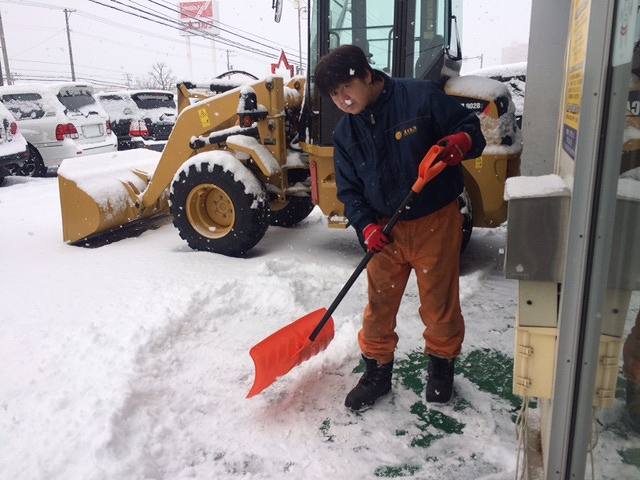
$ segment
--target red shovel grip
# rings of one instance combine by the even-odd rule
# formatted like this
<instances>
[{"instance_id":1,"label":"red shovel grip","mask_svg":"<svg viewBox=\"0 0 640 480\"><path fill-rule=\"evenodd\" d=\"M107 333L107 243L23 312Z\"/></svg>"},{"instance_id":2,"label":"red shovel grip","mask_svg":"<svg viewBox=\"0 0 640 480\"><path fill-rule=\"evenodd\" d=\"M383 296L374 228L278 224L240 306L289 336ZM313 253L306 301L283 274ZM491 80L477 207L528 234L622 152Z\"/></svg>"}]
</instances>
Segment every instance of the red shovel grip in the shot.
<instances>
[{"instance_id":1,"label":"red shovel grip","mask_svg":"<svg viewBox=\"0 0 640 480\"><path fill-rule=\"evenodd\" d=\"M439 154L445 149L437 145L433 145L428 151L423 158L418 168L418 176L411 189L414 193L420 193L426 184L445 169L447 165L442 161L437 160Z\"/></svg>"}]
</instances>

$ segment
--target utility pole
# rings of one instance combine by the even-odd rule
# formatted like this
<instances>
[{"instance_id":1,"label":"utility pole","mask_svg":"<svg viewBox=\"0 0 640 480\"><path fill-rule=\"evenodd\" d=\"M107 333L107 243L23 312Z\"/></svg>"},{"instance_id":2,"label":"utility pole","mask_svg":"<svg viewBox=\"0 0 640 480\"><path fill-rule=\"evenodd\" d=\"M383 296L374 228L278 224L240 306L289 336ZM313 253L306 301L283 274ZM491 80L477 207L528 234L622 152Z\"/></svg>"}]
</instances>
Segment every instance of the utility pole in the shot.
<instances>
[{"instance_id":1,"label":"utility pole","mask_svg":"<svg viewBox=\"0 0 640 480\"><path fill-rule=\"evenodd\" d=\"M75 12L75 10L67 9L65 8L64 10L66 26L66 29L68 44L70 62L72 81L76 80L74 65L72 50L70 34L69 23L69 17L72 12Z\"/></svg>"},{"instance_id":2,"label":"utility pole","mask_svg":"<svg viewBox=\"0 0 640 480\"><path fill-rule=\"evenodd\" d=\"M0 15L0 43L3 53L3 57L6 74L7 84L10 85L13 83L11 77L9 66L8 56L2 21L1 12ZM3 85L2 80L2 74L0 68L0 85Z\"/></svg>"},{"instance_id":3,"label":"utility pole","mask_svg":"<svg viewBox=\"0 0 640 480\"><path fill-rule=\"evenodd\" d=\"M296 0L296 6L298 13L298 33L299 55L299 69L298 74L303 74L302 48L301 33L301 12L304 7L301 6L299 0Z\"/></svg>"},{"instance_id":4,"label":"utility pole","mask_svg":"<svg viewBox=\"0 0 640 480\"><path fill-rule=\"evenodd\" d=\"M230 59L230 50L228 49L227 48L226 53L227 67L227 71L229 71L231 70Z\"/></svg>"}]
</instances>

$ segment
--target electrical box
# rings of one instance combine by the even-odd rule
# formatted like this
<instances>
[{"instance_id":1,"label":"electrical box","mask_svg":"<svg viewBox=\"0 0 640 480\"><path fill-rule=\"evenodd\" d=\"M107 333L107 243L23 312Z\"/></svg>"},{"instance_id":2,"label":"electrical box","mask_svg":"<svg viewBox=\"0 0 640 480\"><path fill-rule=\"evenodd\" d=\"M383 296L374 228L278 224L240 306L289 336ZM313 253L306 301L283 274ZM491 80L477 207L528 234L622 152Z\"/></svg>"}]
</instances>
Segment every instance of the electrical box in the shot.
<instances>
[{"instance_id":1,"label":"electrical box","mask_svg":"<svg viewBox=\"0 0 640 480\"><path fill-rule=\"evenodd\" d=\"M608 408L612 406L615 398L615 394L619 363L620 352L622 345L622 341L621 337L615 337L602 334L601 338L598 357L598 367L596 375L595 393L594 397L593 406L600 408Z\"/></svg>"},{"instance_id":2,"label":"electrical box","mask_svg":"<svg viewBox=\"0 0 640 480\"><path fill-rule=\"evenodd\" d=\"M557 328L516 326L513 383L513 393L523 397L534 397L546 399L552 398L554 377L557 336Z\"/></svg>"},{"instance_id":3,"label":"electrical box","mask_svg":"<svg viewBox=\"0 0 640 480\"><path fill-rule=\"evenodd\" d=\"M518 325L516 329L513 383L513 393L523 397L533 397L549 400L553 398L557 336L557 328L539 327L528 327ZM621 337L606 335L602 335L600 342L594 399L593 403L594 407L603 408L611 407L614 403L619 361L619 357L622 344Z\"/></svg>"},{"instance_id":4,"label":"electrical box","mask_svg":"<svg viewBox=\"0 0 640 480\"><path fill-rule=\"evenodd\" d=\"M521 281L518 284L518 325L523 326L548 327L557 327L559 285L553 282Z\"/></svg>"},{"instance_id":5,"label":"electrical box","mask_svg":"<svg viewBox=\"0 0 640 480\"><path fill-rule=\"evenodd\" d=\"M560 178L553 175L540 177L517 177L508 179L505 195L508 199L508 231L505 262L505 277L519 280L561 283L567 242L567 227L569 219L570 203L569 191Z\"/></svg>"}]
</instances>

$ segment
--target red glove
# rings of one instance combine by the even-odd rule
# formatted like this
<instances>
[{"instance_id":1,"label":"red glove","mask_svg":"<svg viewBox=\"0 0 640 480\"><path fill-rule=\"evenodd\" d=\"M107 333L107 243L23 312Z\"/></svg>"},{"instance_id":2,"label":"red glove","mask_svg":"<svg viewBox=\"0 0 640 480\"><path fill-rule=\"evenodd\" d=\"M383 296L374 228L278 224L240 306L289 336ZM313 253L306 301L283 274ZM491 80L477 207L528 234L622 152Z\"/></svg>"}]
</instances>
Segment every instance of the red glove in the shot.
<instances>
[{"instance_id":1,"label":"red glove","mask_svg":"<svg viewBox=\"0 0 640 480\"><path fill-rule=\"evenodd\" d=\"M372 223L368 225L363 229L363 233L364 241L366 245L369 252L380 252L386 245L390 243L390 238L382 232L383 228L381 226Z\"/></svg>"},{"instance_id":2,"label":"red glove","mask_svg":"<svg viewBox=\"0 0 640 480\"><path fill-rule=\"evenodd\" d=\"M460 132L443 137L437 143L437 145L445 149L439 154L438 159L450 166L454 166L460 164L467 152L471 149L472 143L470 135L465 132Z\"/></svg>"}]
</instances>

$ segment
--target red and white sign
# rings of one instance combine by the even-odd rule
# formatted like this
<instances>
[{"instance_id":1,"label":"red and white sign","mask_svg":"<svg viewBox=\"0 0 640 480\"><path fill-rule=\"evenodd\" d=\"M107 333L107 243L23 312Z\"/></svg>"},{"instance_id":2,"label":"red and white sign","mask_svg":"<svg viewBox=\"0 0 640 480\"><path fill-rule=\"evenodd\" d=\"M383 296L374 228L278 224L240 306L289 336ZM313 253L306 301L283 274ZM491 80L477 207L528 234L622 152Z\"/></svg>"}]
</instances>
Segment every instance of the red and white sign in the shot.
<instances>
[{"instance_id":1,"label":"red and white sign","mask_svg":"<svg viewBox=\"0 0 640 480\"><path fill-rule=\"evenodd\" d=\"M188 1L180 3L180 19L183 25L187 28L201 31L213 29L214 11L213 0L208 0L206 1Z\"/></svg>"},{"instance_id":2,"label":"red and white sign","mask_svg":"<svg viewBox=\"0 0 640 480\"><path fill-rule=\"evenodd\" d=\"M181 20L193 20L196 18L209 19L213 19L213 9L212 0L206 1L189 1L180 3L180 16Z\"/></svg>"},{"instance_id":3,"label":"red and white sign","mask_svg":"<svg viewBox=\"0 0 640 480\"><path fill-rule=\"evenodd\" d=\"M289 63L284 50L281 50L281 53L278 62L274 64L271 64L271 73L275 75L282 65L282 68L288 71L291 78L294 76L294 66Z\"/></svg>"}]
</instances>

